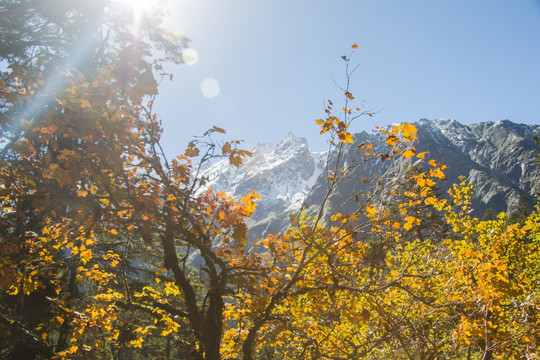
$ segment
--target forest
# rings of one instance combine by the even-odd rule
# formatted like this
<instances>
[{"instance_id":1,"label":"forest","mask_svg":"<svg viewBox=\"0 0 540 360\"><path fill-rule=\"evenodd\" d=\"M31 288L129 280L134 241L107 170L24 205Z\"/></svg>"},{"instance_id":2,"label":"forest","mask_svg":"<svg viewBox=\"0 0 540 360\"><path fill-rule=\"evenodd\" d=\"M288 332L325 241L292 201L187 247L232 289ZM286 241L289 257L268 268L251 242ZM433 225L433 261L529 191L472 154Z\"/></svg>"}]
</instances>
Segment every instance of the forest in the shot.
<instances>
[{"instance_id":1,"label":"forest","mask_svg":"<svg viewBox=\"0 0 540 360\"><path fill-rule=\"evenodd\" d=\"M290 226L282 232L251 240L246 222L256 208L260 196L251 191L238 198L205 187L206 179L200 176L201 164L224 158L239 167L250 154L237 139L227 139L225 129L210 125L207 131L187 144L183 153L172 159L166 156L159 141L164 129L154 107L160 81L173 76L163 72L166 62L180 63L190 40L162 29L160 12L148 14L135 31L125 20L130 9L112 0L63 1L0 0L0 48L0 359L390 359L540 359L540 216L538 204L532 212L498 215L490 221L470 216L474 188L463 179L443 195L438 189L448 167L415 148L416 126L405 123L373 130L385 138L384 146L359 143L357 163L344 161L343 148L353 143L354 120L374 117L346 86L341 99L329 100L312 126L317 126L331 149L325 170L327 186L321 206L290 214ZM349 180L355 168L374 162L391 162L405 159L409 165L401 173L388 177L366 176L367 190L349 195L355 208L335 213L326 205L340 184ZM348 81L355 69L349 54L342 59ZM346 51L358 51L356 44Z\"/></svg>"}]
</instances>

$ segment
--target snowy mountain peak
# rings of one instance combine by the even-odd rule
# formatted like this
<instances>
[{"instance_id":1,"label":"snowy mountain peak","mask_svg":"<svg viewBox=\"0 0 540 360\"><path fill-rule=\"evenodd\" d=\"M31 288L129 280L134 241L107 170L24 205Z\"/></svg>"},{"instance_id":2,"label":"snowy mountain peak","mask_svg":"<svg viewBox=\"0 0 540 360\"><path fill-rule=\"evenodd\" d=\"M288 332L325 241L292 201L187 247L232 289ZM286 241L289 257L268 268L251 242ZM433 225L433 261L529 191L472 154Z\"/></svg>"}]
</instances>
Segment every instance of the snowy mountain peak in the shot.
<instances>
[{"instance_id":1,"label":"snowy mountain peak","mask_svg":"<svg viewBox=\"0 0 540 360\"><path fill-rule=\"evenodd\" d=\"M496 212L513 210L520 196L531 196L540 190L535 156L539 150L531 136L540 133L540 125L517 124L506 120L465 125L451 119L422 120L416 122L418 140L413 144L418 152L428 151L431 158L446 164L451 168L445 172L448 181L439 183L441 195L454 183L459 182L459 176L464 175L475 190L473 201L474 216L481 217L485 209L490 208ZM305 203L310 207L320 205L327 188L326 179L322 174L324 165L320 159L326 158L326 154L313 153L309 148L306 139L297 137L290 133L277 144L258 144L252 151L254 155L238 168L231 166L227 159L213 164L202 173L208 180L207 186L217 191L225 190L233 196L241 196L253 190L262 196L252 219L247 222L253 237L281 231L290 224L289 214L297 211ZM344 208L351 194L366 190L363 182L358 180L374 174L395 174L406 168L409 163L402 157L393 162L377 162L356 168L349 181L341 184L327 204L329 211ZM356 161L358 154L357 144L366 142L383 147L386 139L379 134L362 132L354 135L355 144L344 148L343 162Z\"/></svg>"},{"instance_id":2,"label":"snowy mountain peak","mask_svg":"<svg viewBox=\"0 0 540 360\"><path fill-rule=\"evenodd\" d=\"M321 154L312 152L309 148L306 139L297 137L290 132L279 144L275 145L266 143L255 146L252 150L253 155L237 168L229 164L227 158L214 164L202 173L208 180L206 186L218 191L225 190L233 196L241 196L253 190L261 195L261 200L253 216L253 226L259 221L264 221L272 217L273 213L287 214L298 210L322 171Z\"/></svg>"}]
</instances>

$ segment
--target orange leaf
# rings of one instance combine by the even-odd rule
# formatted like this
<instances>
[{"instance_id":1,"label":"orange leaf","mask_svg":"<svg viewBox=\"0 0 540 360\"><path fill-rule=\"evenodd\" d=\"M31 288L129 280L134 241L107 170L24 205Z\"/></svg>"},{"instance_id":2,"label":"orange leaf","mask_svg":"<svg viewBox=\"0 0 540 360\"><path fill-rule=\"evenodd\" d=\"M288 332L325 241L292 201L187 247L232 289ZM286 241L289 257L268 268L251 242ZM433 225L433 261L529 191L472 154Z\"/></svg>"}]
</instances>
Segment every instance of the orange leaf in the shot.
<instances>
[{"instance_id":1,"label":"orange leaf","mask_svg":"<svg viewBox=\"0 0 540 360\"><path fill-rule=\"evenodd\" d=\"M76 189L77 196L82 197L86 197L88 193L88 191L79 189L77 191Z\"/></svg>"},{"instance_id":2,"label":"orange leaf","mask_svg":"<svg viewBox=\"0 0 540 360\"><path fill-rule=\"evenodd\" d=\"M291 223L292 225L296 225L297 223L297 215L295 214L290 214L289 216L291 220Z\"/></svg>"},{"instance_id":3,"label":"orange leaf","mask_svg":"<svg viewBox=\"0 0 540 360\"><path fill-rule=\"evenodd\" d=\"M351 48L356 50L357 48L358 50L358 46L355 42L354 46L353 44Z\"/></svg>"},{"instance_id":4,"label":"orange leaf","mask_svg":"<svg viewBox=\"0 0 540 360\"><path fill-rule=\"evenodd\" d=\"M234 154L232 154L229 156L229 160L230 164L236 167L239 167L243 162L242 157L240 156L234 156Z\"/></svg>"},{"instance_id":5,"label":"orange leaf","mask_svg":"<svg viewBox=\"0 0 540 360\"><path fill-rule=\"evenodd\" d=\"M186 149L185 154L187 157L194 157L199 155L199 149L195 147L188 147L190 148Z\"/></svg>"},{"instance_id":6,"label":"orange leaf","mask_svg":"<svg viewBox=\"0 0 540 360\"><path fill-rule=\"evenodd\" d=\"M229 142L227 142L223 145L222 150L222 154L224 155L230 153L231 153L231 146Z\"/></svg>"}]
</instances>

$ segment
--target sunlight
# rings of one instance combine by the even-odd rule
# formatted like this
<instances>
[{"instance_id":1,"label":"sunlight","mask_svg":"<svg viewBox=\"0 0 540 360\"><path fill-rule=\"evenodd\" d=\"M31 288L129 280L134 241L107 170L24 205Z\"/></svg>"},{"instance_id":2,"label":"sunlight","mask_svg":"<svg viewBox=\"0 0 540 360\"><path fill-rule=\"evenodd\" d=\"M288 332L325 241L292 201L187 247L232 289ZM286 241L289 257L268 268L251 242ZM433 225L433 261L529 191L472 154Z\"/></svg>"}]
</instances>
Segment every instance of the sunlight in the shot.
<instances>
[{"instance_id":1,"label":"sunlight","mask_svg":"<svg viewBox=\"0 0 540 360\"><path fill-rule=\"evenodd\" d=\"M199 59L199 56L197 51L192 48L189 48L182 52L182 58L185 64L189 65L193 65L197 63Z\"/></svg>"},{"instance_id":2,"label":"sunlight","mask_svg":"<svg viewBox=\"0 0 540 360\"><path fill-rule=\"evenodd\" d=\"M138 27L140 20L144 13L151 11L153 1L149 0L114 0L118 3L125 7L130 8L133 12L133 16L132 21L135 27Z\"/></svg>"}]
</instances>

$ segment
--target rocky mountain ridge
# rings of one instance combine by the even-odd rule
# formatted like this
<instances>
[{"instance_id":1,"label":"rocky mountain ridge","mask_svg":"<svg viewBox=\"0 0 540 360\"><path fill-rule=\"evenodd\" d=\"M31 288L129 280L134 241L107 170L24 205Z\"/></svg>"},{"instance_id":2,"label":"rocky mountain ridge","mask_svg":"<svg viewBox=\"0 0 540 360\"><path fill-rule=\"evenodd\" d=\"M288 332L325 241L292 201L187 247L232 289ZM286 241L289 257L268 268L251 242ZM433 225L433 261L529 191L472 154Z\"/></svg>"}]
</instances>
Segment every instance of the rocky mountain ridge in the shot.
<instances>
[{"instance_id":1,"label":"rocky mountain ridge","mask_svg":"<svg viewBox=\"0 0 540 360\"><path fill-rule=\"evenodd\" d=\"M516 208L520 197L525 196L531 199L540 191L540 173L535 157L539 150L532 137L540 134L540 125L517 124L507 120L464 125L454 120L429 120L423 119L415 123L418 130L414 145L418 152L429 151L430 157L449 166L446 173L448 180L440 184L442 194L463 175L474 187L474 215L480 217L490 207L494 212L511 211ZM203 176L208 178L207 186L217 190L224 190L237 197L253 190L261 194L261 200L249 224L253 237L280 231L288 224L288 214L296 212L303 206L318 206L326 188L326 176L322 173L328 153L314 153L309 149L306 139L296 137L291 133L277 145L259 144L252 151L254 155L238 168L229 165L227 160L219 161L203 171ZM377 174L383 175L392 172L396 173L404 170L408 164L403 161L387 163L379 162L357 168L358 176L352 178L359 179ZM352 163L358 159L358 143L371 143L376 147L384 144L384 136L362 132L354 136L355 143L345 147L344 160ZM329 203L329 209L338 209L349 196L366 186L362 181L351 180L340 187ZM332 153L328 159L332 162Z\"/></svg>"},{"instance_id":2,"label":"rocky mountain ridge","mask_svg":"<svg viewBox=\"0 0 540 360\"><path fill-rule=\"evenodd\" d=\"M277 219L299 210L308 194L323 171L322 162L326 157L324 153L317 153L310 150L306 138L299 138L290 133L278 144L259 144L251 150L253 155L237 168L229 164L227 159L216 162L202 172L202 176L207 178L206 186L218 191L225 190L230 194L237 197L242 196L254 189L260 195L261 199L253 216L249 223L251 233L268 233L280 230Z\"/></svg>"}]
</instances>

